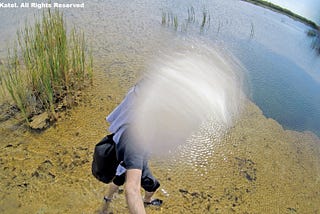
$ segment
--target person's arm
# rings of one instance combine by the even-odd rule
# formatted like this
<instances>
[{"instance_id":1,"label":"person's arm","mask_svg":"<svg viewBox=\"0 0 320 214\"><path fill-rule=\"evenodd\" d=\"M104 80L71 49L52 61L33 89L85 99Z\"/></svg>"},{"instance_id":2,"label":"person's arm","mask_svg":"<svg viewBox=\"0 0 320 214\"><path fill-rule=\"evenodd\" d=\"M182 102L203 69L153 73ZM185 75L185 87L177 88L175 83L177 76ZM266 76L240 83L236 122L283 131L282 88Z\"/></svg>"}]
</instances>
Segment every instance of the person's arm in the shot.
<instances>
[{"instance_id":1,"label":"person's arm","mask_svg":"<svg viewBox=\"0 0 320 214\"><path fill-rule=\"evenodd\" d=\"M140 192L141 180L142 171L139 169L128 169L126 175L126 183L125 187L126 193L126 198L130 213L133 214L146 214L145 210Z\"/></svg>"}]
</instances>

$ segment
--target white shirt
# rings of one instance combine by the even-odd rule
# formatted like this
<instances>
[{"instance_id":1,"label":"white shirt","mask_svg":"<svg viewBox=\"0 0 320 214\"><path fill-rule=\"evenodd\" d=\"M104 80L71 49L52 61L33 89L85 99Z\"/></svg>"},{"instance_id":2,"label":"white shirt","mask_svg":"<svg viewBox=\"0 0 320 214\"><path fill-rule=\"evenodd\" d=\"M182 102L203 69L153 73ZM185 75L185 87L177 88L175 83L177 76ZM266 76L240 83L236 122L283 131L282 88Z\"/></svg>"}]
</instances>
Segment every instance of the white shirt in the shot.
<instances>
[{"instance_id":1,"label":"white shirt","mask_svg":"<svg viewBox=\"0 0 320 214\"><path fill-rule=\"evenodd\" d=\"M127 126L126 125L130 124L133 108L134 101L137 94L136 85L129 90L129 91L126 96L123 100L106 118L107 122L111 123L110 124L109 130L110 132L115 134L113 137L113 139L116 144L119 143L120 138L122 134L125 130Z\"/></svg>"}]
</instances>

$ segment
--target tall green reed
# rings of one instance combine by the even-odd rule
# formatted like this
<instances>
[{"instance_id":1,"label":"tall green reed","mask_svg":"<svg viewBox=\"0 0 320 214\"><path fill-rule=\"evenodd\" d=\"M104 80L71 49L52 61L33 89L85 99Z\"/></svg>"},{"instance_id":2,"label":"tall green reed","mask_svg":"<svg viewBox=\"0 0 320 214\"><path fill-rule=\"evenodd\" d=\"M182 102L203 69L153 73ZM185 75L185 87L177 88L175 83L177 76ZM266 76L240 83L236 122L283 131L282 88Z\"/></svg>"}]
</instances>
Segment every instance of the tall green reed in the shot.
<instances>
[{"instance_id":1,"label":"tall green reed","mask_svg":"<svg viewBox=\"0 0 320 214\"><path fill-rule=\"evenodd\" d=\"M209 28L210 24L210 15L209 11L205 8L203 8L202 17L201 23L197 22L196 17L197 17L194 9L191 5L191 7L187 9L187 19L178 19L178 16L173 14L172 12L163 12L162 15L161 23L163 26L172 27L176 32L179 28L182 31L186 31L189 25L199 25L200 29L200 32L202 32L207 28ZM183 20L179 22L179 20Z\"/></svg>"},{"instance_id":2,"label":"tall green reed","mask_svg":"<svg viewBox=\"0 0 320 214\"><path fill-rule=\"evenodd\" d=\"M4 73L3 78L5 86L8 92L17 106L21 111L23 116L27 119L27 109L28 107L27 102L28 92L26 89L26 82L23 73L21 72L20 65L18 58L17 49L17 45L15 42L12 54L9 49L8 52L8 61L7 68L2 71Z\"/></svg>"},{"instance_id":3,"label":"tall green reed","mask_svg":"<svg viewBox=\"0 0 320 214\"><path fill-rule=\"evenodd\" d=\"M73 29L68 37L63 14L58 11L53 11L49 10L42 13L42 18L34 23L33 27L26 25L25 28L17 32L18 39L18 43L13 50L13 54L9 50L7 67L4 71L3 77L6 87L14 102L22 112L27 122L34 115L47 111L52 119L55 118L57 107L66 98L70 98L67 100L72 100L72 96L86 85L87 80L92 81L93 65L93 61L92 54L89 55L89 63L85 63L87 55L85 51L86 47L84 33L80 33Z\"/></svg>"}]
</instances>

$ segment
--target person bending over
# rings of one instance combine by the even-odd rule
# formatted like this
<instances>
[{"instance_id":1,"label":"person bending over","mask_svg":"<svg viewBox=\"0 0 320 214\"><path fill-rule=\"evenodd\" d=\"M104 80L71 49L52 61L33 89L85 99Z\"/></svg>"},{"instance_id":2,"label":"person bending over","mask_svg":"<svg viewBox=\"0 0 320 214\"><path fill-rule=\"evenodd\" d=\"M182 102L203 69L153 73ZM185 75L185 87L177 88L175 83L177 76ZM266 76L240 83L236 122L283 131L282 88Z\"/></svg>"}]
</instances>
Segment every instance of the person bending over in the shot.
<instances>
[{"instance_id":1,"label":"person bending over","mask_svg":"<svg viewBox=\"0 0 320 214\"><path fill-rule=\"evenodd\" d=\"M119 189L117 188L126 182L125 189L126 199L130 213L135 214L144 214L145 212L144 204L149 205L156 205L160 206L162 204L162 200L158 199L152 199L154 192L159 188L160 184L153 176L148 166L148 155L142 146L130 138L129 133L130 126L132 123L131 119L134 103L139 93L139 86L137 85L130 89L123 101L108 115L106 119L110 124L109 131L114 134L113 139L116 144L116 151L118 159L121 163L118 167L116 176L110 186L109 194L105 198L106 201L111 201L113 194ZM142 200L140 193L140 186L145 190L145 196Z\"/></svg>"}]
</instances>

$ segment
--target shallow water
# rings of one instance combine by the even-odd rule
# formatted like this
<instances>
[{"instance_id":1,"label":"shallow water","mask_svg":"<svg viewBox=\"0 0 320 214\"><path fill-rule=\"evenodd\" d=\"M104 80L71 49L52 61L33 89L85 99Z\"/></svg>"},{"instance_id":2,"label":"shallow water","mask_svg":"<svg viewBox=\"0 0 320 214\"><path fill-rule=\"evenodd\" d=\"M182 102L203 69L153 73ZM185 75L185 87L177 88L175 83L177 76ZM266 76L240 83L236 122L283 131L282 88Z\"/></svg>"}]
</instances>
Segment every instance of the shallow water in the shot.
<instances>
[{"instance_id":1,"label":"shallow water","mask_svg":"<svg viewBox=\"0 0 320 214\"><path fill-rule=\"evenodd\" d=\"M82 104L71 111L54 126L42 133L30 133L21 126L19 117L0 123L0 199L0 213L96 213L103 207L102 198L108 187L92 178L90 166L94 144L106 134L105 116L119 103L129 87L134 83L141 72L145 70L151 58L160 55L159 51L178 44L186 36L195 36L207 42L218 43L237 56L248 69L255 102L260 106L259 99L268 103L263 113L270 116L278 112L277 106L282 106L283 97L288 98L290 108L282 107L287 111L277 114L281 117L293 110L299 109L304 112L305 106L314 106L315 114L311 116L317 119L317 105L308 105L317 98L313 93L314 86L318 80L319 59L315 57L304 34L306 27L283 16L243 2L233 1L202 3L194 6L200 21L203 4L211 11L211 26L201 33L198 26L191 26L187 32L177 33L171 28L161 27L161 14L169 8L181 17L186 17L187 9L193 2L186 2L182 5L169 1L154 2L132 1L128 2L110 1L106 2L95 0L86 3L86 10L65 10L68 23L73 23L83 28L93 46L96 66L95 85L87 91ZM320 187L320 139L308 132L302 133L285 130L274 120L265 118L260 110L253 104L249 102L240 119L220 141L210 133L204 131L190 140L188 145L171 154L166 158L153 158L151 162L153 173L161 182L161 190L155 195L165 201L161 208L146 208L149 213L319 213ZM1 22L0 55L4 59L6 44L15 32L17 25L23 25L21 17L31 17L36 10L10 11L1 9L0 18L5 21ZM108 211L115 213L127 213L124 194L117 194ZM305 120L305 112L289 114L298 116L298 124ZM259 61L266 62L266 70L260 71ZM282 71L293 70L294 75L278 72ZM282 90L270 91L275 85ZM252 22L254 27L254 34L251 33ZM311 89L305 85L312 82ZM265 30L271 34L265 37ZM289 85L283 85L287 78ZM296 102L290 102L290 98Z\"/></svg>"},{"instance_id":2,"label":"shallow water","mask_svg":"<svg viewBox=\"0 0 320 214\"><path fill-rule=\"evenodd\" d=\"M160 191L157 192L156 197L163 199L165 204L160 208L147 208L148 213L278 213L319 213L320 183L319 177L320 169L320 139L310 133L302 133L286 131L275 121L264 117L259 109L249 102L241 118L221 140L204 130L194 135L185 146L171 152L167 157L153 158L150 163L154 174L161 183ZM91 98L70 112L66 118L59 121L55 126L40 134L31 133L18 126L16 119L1 123L1 136L7 136L0 139L1 167L0 173L1 181L1 213L99 213L103 208L103 196L107 190L107 186L97 181L91 174L90 168L94 143L104 136L106 125L104 120L105 112L109 112L120 100L120 94L125 92L119 83L111 84L103 74L96 76L95 85L87 95ZM116 194L115 199L108 209L110 213L127 213L124 194Z\"/></svg>"}]
</instances>

